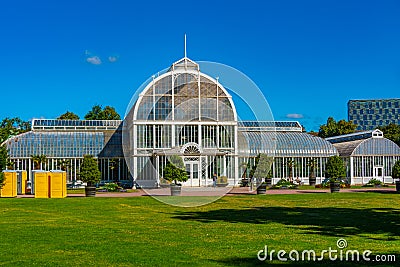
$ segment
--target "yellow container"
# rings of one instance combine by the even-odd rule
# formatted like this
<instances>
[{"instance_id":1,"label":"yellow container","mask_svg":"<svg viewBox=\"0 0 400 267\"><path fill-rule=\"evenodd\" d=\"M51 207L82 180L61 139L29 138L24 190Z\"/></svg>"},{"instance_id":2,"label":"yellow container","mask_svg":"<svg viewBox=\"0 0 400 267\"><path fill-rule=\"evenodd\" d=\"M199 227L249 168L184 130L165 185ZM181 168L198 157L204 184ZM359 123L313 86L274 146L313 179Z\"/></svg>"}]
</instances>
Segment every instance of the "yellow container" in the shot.
<instances>
[{"instance_id":1,"label":"yellow container","mask_svg":"<svg viewBox=\"0 0 400 267\"><path fill-rule=\"evenodd\" d=\"M50 173L45 171L35 171L33 172L34 184L34 190L35 198L49 198L49 181L51 177Z\"/></svg>"},{"instance_id":2,"label":"yellow container","mask_svg":"<svg viewBox=\"0 0 400 267\"><path fill-rule=\"evenodd\" d=\"M17 170L17 194L26 194L27 176L27 172L24 170Z\"/></svg>"},{"instance_id":3,"label":"yellow container","mask_svg":"<svg viewBox=\"0 0 400 267\"><path fill-rule=\"evenodd\" d=\"M51 176L50 183L50 198L64 198L67 196L66 183L66 172L62 171L50 171L50 178Z\"/></svg>"},{"instance_id":4,"label":"yellow container","mask_svg":"<svg viewBox=\"0 0 400 267\"><path fill-rule=\"evenodd\" d=\"M4 175L4 185L0 191L0 196L3 197L16 197L17 195L17 175L16 171L9 171L5 170L7 171L3 171Z\"/></svg>"}]
</instances>

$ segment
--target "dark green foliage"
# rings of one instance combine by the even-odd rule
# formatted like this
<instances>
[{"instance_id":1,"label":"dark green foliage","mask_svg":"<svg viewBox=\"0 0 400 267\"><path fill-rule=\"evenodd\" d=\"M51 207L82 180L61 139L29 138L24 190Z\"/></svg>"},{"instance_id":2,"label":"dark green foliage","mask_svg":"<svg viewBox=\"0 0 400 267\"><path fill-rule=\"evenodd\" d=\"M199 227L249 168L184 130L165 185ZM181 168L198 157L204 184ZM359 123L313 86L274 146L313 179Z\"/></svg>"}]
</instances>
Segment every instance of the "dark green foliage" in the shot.
<instances>
[{"instance_id":1,"label":"dark green foliage","mask_svg":"<svg viewBox=\"0 0 400 267\"><path fill-rule=\"evenodd\" d=\"M392 123L388 125L383 127L379 127L380 130L384 133L384 137L389 139L396 143L396 144L400 146L400 125L394 124Z\"/></svg>"},{"instance_id":2,"label":"dark green foliage","mask_svg":"<svg viewBox=\"0 0 400 267\"><path fill-rule=\"evenodd\" d=\"M2 143L11 137L31 130L31 123L26 121L22 121L20 118L16 117L17 118L6 118L1 121L0 126L0 143Z\"/></svg>"},{"instance_id":3,"label":"dark green foliage","mask_svg":"<svg viewBox=\"0 0 400 267\"><path fill-rule=\"evenodd\" d=\"M332 181L339 181L341 177L342 178L345 178L346 176L346 172L344 164L342 159L338 156L333 156L329 158L326 164L325 175L325 177L330 179Z\"/></svg>"},{"instance_id":4,"label":"dark green foliage","mask_svg":"<svg viewBox=\"0 0 400 267\"><path fill-rule=\"evenodd\" d=\"M56 119L60 120L78 120L81 118L78 115L72 112L67 111L67 112L61 115Z\"/></svg>"},{"instance_id":5,"label":"dark green foliage","mask_svg":"<svg viewBox=\"0 0 400 267\"><path fill-rule=\"evenodd\" d=\"M79 175L80 179L84 182L89 186L93 186L95 183L99 182L101 177L101 173L98 167L98 164L96 159L91 155L85 155L82 162L80 169Z\"/></svg>"},{"instance_id":6,"label":"dark green foliage","mask_svg":"<svg viewBox=\"0 0 400 267\"><path fill-rule=\"evenodd\" d=\"M110 106L106 106L103 110L101 114L102 118L102 119L107 120L119 120L121 119L120 115L116 112L115 108Z\"/></svg>"},{"instance_id":7,"label":"dark green foliage","mask_svg":"<svg viewBox=\"0 0 400 267\"><path fill-rule=\"evenodd\" d=\"M102 188L108 192L116 192L120 190L121 189L123 188L119 187L119 185L115 183L108 183L106 184L102 187Z\"/></svg>"},{"instance_id":8,"label":"dark green foliage","mask_svg":"<svg viewBox=\"0 0 400 267\"><path fill-rule=\"evenodd\" d=\"M6 169L8 160L9 158L6 146L5 145L1 145L0 148L0 171L2 171Z\"/></svg>"},{"instance_id":9,"label":"dark green foliage","mask_svg":"<svg viewBox=\"0 0 400 267\"><path fill-rule=\"evenodd\" d=\"M355 132L357 126L352 122L348 122L344 120L341 120L337 122L331 117L329 117L327 121L326 125L321 125L319 131L318 136L322 138L324 138L341 135L353 133Z\"/></svg>"},{"instance_id":10,"label":"dark green foliage","mask_svg":"<svg viewBox=\"0 0 400 267\"><path fill-rule=\"evenodd\" d=\"M163 174L163 178L168 181L170 182L174 181L175 184L178 184L178 182L183 182L187 181L188 177L186 172L184 168L184 164L182 158L178 156L174 155L170 157L169 156L166 166L164 167Z\"/></svg>"},{"instance_id":11,"label":"dark green foliage","mask_svg":"<svg viewBox=\"0 0 400 267\"><path fill-rule=\"evenodd\" d=\"M8 160L9 159L7 150L5 146L4 145L0 146L0 190L4 184L4 175L2 171L6 169L7 164Z\"/></svg>"},{"instance_id":12,"label":"dark green foliage","mask_svg":"<svg viewBox=\"0 0 400 267\"><path fill-rule=\"evenodd\" d=\"M392 169L392 178L396 179L400 179L400 160L397 160Z\"/></svg>"},{"instance_id":13,"label":"dark green foliage","mask_svg":"<svg viewBox=\"0 0 400 267\"><path fill-rule=\"evenodd\" d=\"M281 189L279 188L288 189L294 189L298 187L298 186L285 179L280 179L273 187L272 185L272 189Z\"/></svg>"},{"instance_id":14,"label":"dark green foliage","mask_svg":"<svg viewBox=\"0 0 400 267\"><path fill-rule=\"evenodd\" d=\"M110 106L107 106L103 109L100 105L96 105L92 107L92 110L87 113L84 118L87 120L119 120L121 119L120 115L116 112L115 108Z\"/></svg>"}]
</instances>

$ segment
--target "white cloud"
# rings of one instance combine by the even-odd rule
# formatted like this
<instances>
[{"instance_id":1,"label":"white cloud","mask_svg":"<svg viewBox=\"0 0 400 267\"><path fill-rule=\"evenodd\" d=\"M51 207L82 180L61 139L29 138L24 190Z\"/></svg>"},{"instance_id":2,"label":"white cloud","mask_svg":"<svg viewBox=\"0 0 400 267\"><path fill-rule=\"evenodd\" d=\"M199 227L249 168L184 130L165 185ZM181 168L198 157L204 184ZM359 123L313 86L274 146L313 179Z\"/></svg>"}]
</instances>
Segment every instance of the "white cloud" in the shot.
<instances>
[{"instance_id":1,"label":"white cloud","mask_svg":"<svg viewBox=\"0 0 400 267\"><path fill-rule=\"evenodd\" d=\"M117 61L118 59L118 57L116 56L109 56L108 58L109 62L111 62L112 63Z\"/></svg>"},{"instance_id":2,"label":"white cloud","mask_svg":"<svg viewBox=\"0 0 400 267\"><path fill-rule=\"evenodd\" d=\"M288 114L287 113L286 118L295 119L299 119L304 118L303 114L291 113L293 114Z\"/></svg>"},{"instance_id":3,"label":"white cloud","mask_svg":"<svg viewBox=\"0 0 400 267\"><path fill-rule=\"evenodd\" d=\"M101 59L97 56L91 56L93 57L89 57L85 60L89 63L96 65L100 65L102 63Z\"/></svg>"}]
</instances>

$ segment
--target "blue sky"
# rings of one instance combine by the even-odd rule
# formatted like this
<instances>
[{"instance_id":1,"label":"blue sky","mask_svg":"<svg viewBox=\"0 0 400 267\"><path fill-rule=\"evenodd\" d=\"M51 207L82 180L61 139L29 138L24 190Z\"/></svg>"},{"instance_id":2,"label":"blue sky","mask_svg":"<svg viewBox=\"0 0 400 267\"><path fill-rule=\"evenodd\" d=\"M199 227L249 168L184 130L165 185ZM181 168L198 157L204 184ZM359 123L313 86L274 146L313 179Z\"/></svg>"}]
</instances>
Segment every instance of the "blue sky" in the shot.
<instances>
[{"instance_id":1,"label":"blue sky","mask_svg":"<svg viewBox=\"0 0 400 267\"><path fill-rule=\"evenodd\" d=\"M264 93L276 120L298 120L309 130L318 130L320 124L325 123L328 116L332 116L336 119L347 119L347 101L351 99L400 98L400 1L321 1L198 1L98 1L22 1L16 0L1 2L0 11L1 38L0 47L0 85L2 102L0 110L0 118L18 116L25 120L36 118L55 118L68 110L74 112L83 117L94 104L114 106L123 115L132 95L147 78L168 66L183 56L183 34L188 34L188 55L191 59L220 62L240 70L252 79Z\"/></svg>"}]
</instances>

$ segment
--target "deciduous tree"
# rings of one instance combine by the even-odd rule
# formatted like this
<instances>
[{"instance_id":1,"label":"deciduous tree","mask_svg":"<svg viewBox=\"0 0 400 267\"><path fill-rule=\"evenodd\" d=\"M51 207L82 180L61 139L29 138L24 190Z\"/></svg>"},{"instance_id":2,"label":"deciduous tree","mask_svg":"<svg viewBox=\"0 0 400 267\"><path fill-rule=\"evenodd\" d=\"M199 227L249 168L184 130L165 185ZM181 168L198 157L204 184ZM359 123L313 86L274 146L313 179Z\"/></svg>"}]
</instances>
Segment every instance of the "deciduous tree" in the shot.
<instances>
[{"instance_id":1,"label":"deciduous tree","mask_svg":"<svg viewBox=\"0 0 400 267\"><path fill-rule=\"evenodd\" d=\"M72 112L67 111L67 112L61 115L56 119L58 120L78 120L81 118L78 115Z\"/></svg>"},{"instance_id":2,"label":"deciduous tree","mask_svg":"<svg viewBox=\"0 0 400 267\"><path fill-rule=\"evenodd\" d=\"M324 138L341 135L353 133L355 132L357 126L352 122L348 122L344 120L339 120L341 121L336 122L333 117L329 117L327 121L326 125L321 125L319 131L318 136Z\"/></svg>"}]
</instances>

